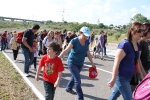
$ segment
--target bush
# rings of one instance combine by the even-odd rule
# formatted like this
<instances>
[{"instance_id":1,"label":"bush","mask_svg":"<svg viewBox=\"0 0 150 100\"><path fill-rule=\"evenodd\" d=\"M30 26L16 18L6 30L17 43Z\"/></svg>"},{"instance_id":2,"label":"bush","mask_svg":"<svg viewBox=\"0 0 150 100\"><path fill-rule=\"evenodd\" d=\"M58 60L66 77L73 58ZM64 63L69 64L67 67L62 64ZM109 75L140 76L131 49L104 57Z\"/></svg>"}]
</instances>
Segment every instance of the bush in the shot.
<instances>
[{"instance_id":1,"label":"bush","mask_svg":"<svg viewBox=\"0 0 150 100\"><path fill-rule=\"evenodd\" d=\"M118 41L118 40L121 35L120 33L115 33L114 35L116 40Z\"/></svg>"},{"instance_id":2,"label":"bush","mask_svg":"<svg viewBox=\"0 0 150 100\"><path fill-rule=\"evenodd\" d=\"M108 36L112 36L113 34L113 32L108 32Z\"/></svg>"}]
</instances>

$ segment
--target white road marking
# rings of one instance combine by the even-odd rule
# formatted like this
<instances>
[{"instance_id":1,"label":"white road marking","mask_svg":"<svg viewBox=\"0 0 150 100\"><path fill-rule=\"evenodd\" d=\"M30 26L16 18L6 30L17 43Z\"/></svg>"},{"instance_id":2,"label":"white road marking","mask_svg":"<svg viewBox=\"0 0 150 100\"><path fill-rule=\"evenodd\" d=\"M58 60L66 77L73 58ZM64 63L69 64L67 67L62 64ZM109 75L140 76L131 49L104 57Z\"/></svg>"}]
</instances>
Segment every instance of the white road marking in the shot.
<instances>
[{"instance_id":1,"label":"white road marking","mask_svg":"<svg viewBox=\"0 0 150 100\"><path fill-rule=\"evenodd\" d=\"M7 55L6 53L2 51L6 58L11 62L14 67L20 74L30 87L36 95L40 100L45 100L44 96L38 91L38 90L30 81L18 67Z\"/></svg>"},{"instance_id":2,"label":"white road marking","mask_svg":"<svg viewBox=\"0 0 150 100\"><path fill-rule=\"evenodd\" d=\"M112 74L112 72L99 68L96 69L107 73ZM90 65L84 64L85 66L90 67L92 66Z\"/></svg>"}]
</instances>

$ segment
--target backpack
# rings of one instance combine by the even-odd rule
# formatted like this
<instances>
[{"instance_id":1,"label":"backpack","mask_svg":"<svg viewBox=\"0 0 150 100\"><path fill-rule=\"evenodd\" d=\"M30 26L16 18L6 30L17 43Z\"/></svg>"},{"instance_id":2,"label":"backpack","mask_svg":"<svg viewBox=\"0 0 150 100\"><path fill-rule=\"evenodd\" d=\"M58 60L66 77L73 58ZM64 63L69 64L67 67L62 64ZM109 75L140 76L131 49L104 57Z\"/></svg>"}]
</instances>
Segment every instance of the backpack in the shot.
<instances>
[{"instance_id":1,"label":"backpack","mask_svg":"<svg viewBox=\"0 0 150 100\"><path fill-rule=\"evenodd\" d=\"M18 32L16 36L16 42L21 43L22 43L23 33L25 32Z\"/></svg>"},{"instance_id":2,"label":"backpack","mask_svg":"<svg viewBox=\"0 0 150 100\"><path fill-rule=\"evenodd\" d=\"M150 72L149 72L140 83L141 84L138 84L134 91L132 95L133 100L150 100Z\"/></svg>"}]
</instances>

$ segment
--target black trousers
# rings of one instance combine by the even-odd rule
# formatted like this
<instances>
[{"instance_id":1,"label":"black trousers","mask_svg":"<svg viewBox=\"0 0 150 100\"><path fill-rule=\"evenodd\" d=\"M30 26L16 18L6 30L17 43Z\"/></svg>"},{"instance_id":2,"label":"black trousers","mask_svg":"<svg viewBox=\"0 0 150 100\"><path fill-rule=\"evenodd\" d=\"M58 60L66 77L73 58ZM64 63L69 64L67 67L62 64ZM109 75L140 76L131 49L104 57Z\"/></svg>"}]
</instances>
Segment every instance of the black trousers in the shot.
<instances>
[{"instance_id":1,"label":"black trousers","mask_svg":"<svg viewBox=\"0 0 150 100\"><path fill-rule=\"evenodd\" d=\"M18 53L19 50L12 50L13 52L13 56L14 60L16 60Z\"/></svg>"},{"instance_id":2,"label":"black trousers","mask_svg":"<svg viewBox=\"0 0 150 100\"><path fill-rule=\"evenodd\" d=\"M36 69L36 64L37 66L36 62L37 64L37 57L34 57L33 63L31 64L34 64L34 68Z\"/></svg>"}]
</instances>

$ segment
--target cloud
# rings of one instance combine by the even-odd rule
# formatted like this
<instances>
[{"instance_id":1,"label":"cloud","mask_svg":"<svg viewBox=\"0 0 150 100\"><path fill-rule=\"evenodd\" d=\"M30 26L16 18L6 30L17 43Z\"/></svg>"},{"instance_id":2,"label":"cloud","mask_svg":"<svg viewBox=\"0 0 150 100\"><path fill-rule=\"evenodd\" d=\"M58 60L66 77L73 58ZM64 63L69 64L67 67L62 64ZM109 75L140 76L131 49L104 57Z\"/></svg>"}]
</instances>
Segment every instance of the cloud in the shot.
<instances>
[{"instance_id":1,"label":"cloud","mask_svg":"<svg viewBox=\"0 0 150 100\"><path fill-rule=\"evenodd\" d=\"M103 23L107 25L113 24L116 25L121 25L126 24L131 20L129 19L135 15L135 14L140 13L145 16L149 18L150 16L150 7L145 5L136 6L131 7L123 5L121 4L124 4L125 0L78 0L2 0L0 8L0 16L4 16L20 18L28 19L41 20L47 20L58 21L62 21L62 14L64 17L65 21L72 22L76 21L77 22L81 23L83 22L87 22L96 24L98 20L99 19L101 23Z\"/></svg>"},{"instance_id":2,"label":"cloud","mask_svg":"<svg viewBox=\"0 0 150 100\"><path fill-rule=\"evenodd\" d=\"M144 8L143 12L144 10L143 15L149 19L150 19L150 7L145 5L140 6L142 7L143 10Z\"/></svg>"}]
</instances>

